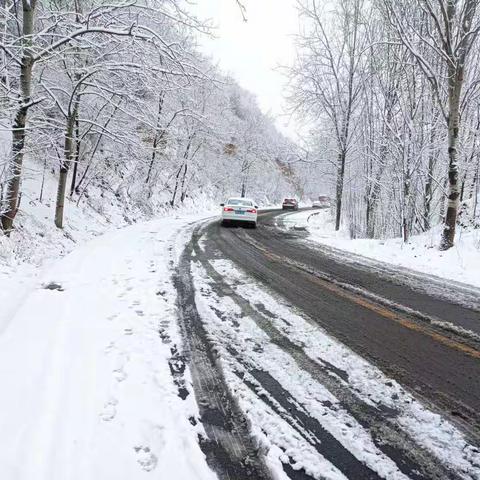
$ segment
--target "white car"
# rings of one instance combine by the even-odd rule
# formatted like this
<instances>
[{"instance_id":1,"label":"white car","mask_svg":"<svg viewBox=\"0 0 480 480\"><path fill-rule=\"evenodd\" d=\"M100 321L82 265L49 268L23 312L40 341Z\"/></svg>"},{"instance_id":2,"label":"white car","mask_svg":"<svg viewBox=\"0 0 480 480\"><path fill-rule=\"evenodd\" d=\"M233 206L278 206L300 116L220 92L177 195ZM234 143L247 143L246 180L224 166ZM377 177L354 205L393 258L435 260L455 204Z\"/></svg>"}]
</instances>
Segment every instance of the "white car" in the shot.
<instances>
[{"instance_id":1,"label":"white car","mask_svg":"<svg viewBox=\"0 0 480 480\"><path fill-rule=\"evenodd\" d=\"M229 198L226 202L221 204L222 208L222 224L223 226L234 223L239 223L256 228L257 222L257 211L258 207L252 199L244 198Z\"/></svg>"}]
</instances>

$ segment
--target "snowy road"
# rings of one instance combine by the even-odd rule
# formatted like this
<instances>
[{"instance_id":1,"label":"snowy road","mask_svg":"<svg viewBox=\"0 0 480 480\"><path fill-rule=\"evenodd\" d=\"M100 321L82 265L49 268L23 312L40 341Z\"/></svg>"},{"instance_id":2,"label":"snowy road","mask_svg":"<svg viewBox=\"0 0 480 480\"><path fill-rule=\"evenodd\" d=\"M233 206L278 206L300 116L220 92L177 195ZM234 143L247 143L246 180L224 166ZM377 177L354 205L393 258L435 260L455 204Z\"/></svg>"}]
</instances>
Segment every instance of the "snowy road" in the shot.
<instances>
[{"instance_id":1,"label":"snowy road","mask_svg":"<svg viewBox=\"0 0 480 480\"><path fill-rule=\"evenodd\" d=\"M221 228L217 221L198 225L179 262L175 281L185 344L184 360L190 367L200 418L208 438L203 441L202 448L210 465L221 479L265 478L286 479L480 479L480 383L479 309L466 292L445 292L432 279L432 288L397 272L379 271L314 247L305 242L302 233L276 228L278 212L263 212L258 229Z\"/></svg>"},{"instance_id":2,"label":"snowy road","mask_svg":"<svg viewBox=\"0 0 480 480\"><path fill-rule=\"evenodd\" d=\"M480 412L478 298L474 289L447 286L438 280L416 276L308 242L301 230L283 228L285 218L274 211L261 213L259 229L221 228L208 214L159 218L102 234L37 270L27 266L6 271L0 278L4 293L0 315L0 478L4 480L134 480L164 478L179 480L444 479L480 480L479 417Z\"/></svg>"}]
</instances>

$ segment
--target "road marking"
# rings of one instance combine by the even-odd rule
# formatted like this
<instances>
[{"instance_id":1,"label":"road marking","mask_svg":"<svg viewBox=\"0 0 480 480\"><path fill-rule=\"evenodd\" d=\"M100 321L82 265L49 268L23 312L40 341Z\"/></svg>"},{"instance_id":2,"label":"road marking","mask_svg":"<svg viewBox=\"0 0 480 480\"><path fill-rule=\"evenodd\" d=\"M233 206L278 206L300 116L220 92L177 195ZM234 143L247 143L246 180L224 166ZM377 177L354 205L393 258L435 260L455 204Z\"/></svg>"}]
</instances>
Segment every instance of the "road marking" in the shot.
<instances>
[{"instance_id":1,"label":"road marking","mask_svg":"<svg viewBox=\"0 0 480 480\"><path fill-rule=\"evenodd\" d=\"M436 332L431 331L426 327L408 319L407 317L400 314L391 309L363 297L358 294L350 292L339 286L318 277L314 273L300 267L286 257L278 255L265 248L263 245L259 245L253 238L249 237L246 241L264 254L269 259L274 262L285 264L290 267L295 268L304 274L309 276L317 284L340 297L348 299L352 302L370 310L385 318L392 320L413 331L421 333L430 337L440 343L463 353L476 359L480 359L480 351Z\"/></svg>"},{"instance_id":2,"label":"road marking","mask_svg":"<svg viewBox=\"0 0 480 480\"><path fill-rule=\"evenodd\" d=\"M314 276L313 274L308 274L313 277L314 282L334 293L376 313L384 317L395 321L408 329L422 333L447 346L458 350L477 359L480 359L480 351L437 333L430 331L422 325L412 321L401 315L385 307L363 298L358 295L349 292L333 284Z\"/></svg>"}]
</instances>

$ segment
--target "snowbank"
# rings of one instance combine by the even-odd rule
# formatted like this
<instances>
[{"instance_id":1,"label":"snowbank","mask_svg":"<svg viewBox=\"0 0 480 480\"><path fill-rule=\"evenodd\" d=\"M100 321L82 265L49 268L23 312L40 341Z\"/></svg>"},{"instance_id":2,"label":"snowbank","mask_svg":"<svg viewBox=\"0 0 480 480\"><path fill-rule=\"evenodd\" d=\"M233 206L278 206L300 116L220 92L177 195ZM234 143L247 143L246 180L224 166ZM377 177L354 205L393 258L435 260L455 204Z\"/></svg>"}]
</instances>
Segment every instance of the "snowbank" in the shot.
<instances>
[{"instance_id":1,"label":"snowbank","mask_svg":"<svg viewBox=\"0 0 480 480\"><path fill-rule=\"evenodd\" d=\"M171 372L171 362L176 360L180 336L175 314L175 293L170 276L180 247L187 237L188 224L202 215L192 217L166 218L138 224L100 236L39 271L25 263L11 278L6 275L0 277L0 292L7 292L0 315L0 375L2 391L0 403L0 478L22 480L139 479L156 469L166 478L182 480L217 478L207 466L196 437L202 433L201 424L190 420L199 415L192 393L183 401Z\"/></svg>"},{"instance_id":2,"label":"snowbank","mask_svg":"<svg viewBox=\"0 0 480 480\"><path fill-rule=\"evenodd\" d=\"M280 222L288 229L308 230L310 240L326 245L379 261L471 285L480 288L480 231L458 228L455 246L449 250L444 252L437 249L441 232L441 225L423 234L411 237L408 243L403 243L401 238L383 240L357 239L353 240L348 238L345 232L335 232L333 222L329 210L310 210L286 215L281 217Z\"/></svg>"}]
</instances>

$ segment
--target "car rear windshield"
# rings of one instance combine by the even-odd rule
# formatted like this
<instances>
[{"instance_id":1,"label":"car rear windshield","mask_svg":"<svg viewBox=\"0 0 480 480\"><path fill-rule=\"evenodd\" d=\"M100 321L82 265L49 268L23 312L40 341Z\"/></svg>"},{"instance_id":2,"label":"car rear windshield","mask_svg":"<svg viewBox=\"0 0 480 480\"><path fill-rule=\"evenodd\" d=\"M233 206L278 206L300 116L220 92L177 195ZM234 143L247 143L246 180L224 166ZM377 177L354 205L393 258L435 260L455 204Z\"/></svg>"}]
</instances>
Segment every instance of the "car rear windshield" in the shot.
<instances>
[{"instance_id":1,"label":"car rear windshield","mask_svg":"<svg viewBox=\"0 0 480 480\"><path fill-rule=\"evenodd\" d=\"M251 206L253 205L251 201L247 200L237 199L229 199L228 201L228 205L239 206Z\"/></svg>"},{"instance_id":2,"label":"car rear windshield","mask_svg":"<svg viewBox=\"0 0 480 480\"><path fill-rule=\"evenodd\" d=\"M284 203L294 203L297 201L294 199L286 199L285 198Z\"/></svg>"}]
</instances>

